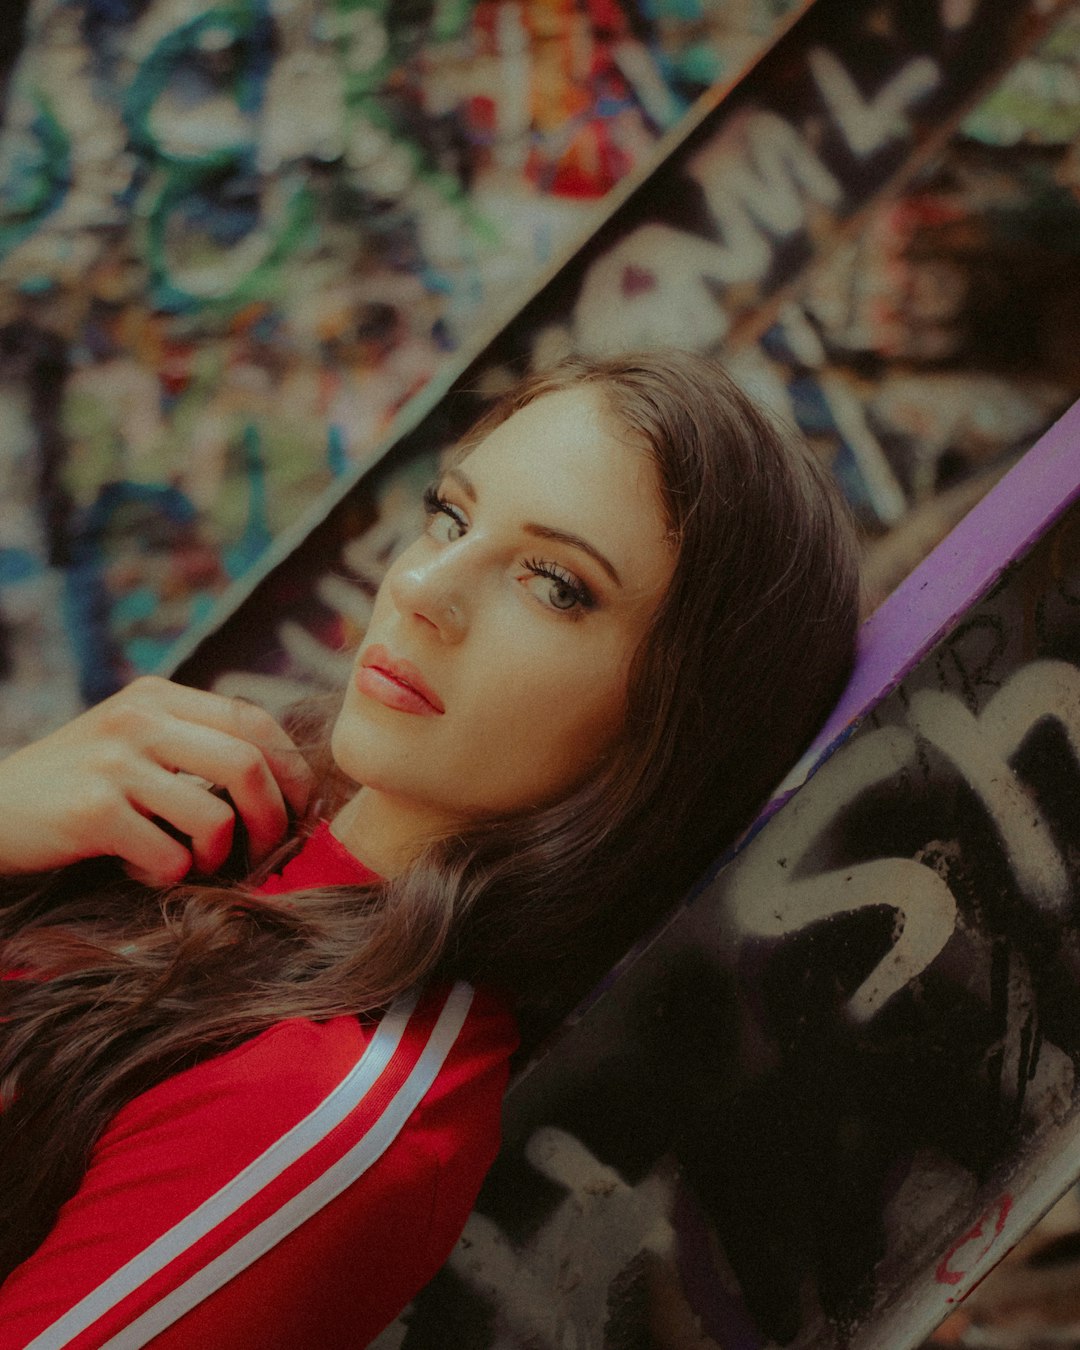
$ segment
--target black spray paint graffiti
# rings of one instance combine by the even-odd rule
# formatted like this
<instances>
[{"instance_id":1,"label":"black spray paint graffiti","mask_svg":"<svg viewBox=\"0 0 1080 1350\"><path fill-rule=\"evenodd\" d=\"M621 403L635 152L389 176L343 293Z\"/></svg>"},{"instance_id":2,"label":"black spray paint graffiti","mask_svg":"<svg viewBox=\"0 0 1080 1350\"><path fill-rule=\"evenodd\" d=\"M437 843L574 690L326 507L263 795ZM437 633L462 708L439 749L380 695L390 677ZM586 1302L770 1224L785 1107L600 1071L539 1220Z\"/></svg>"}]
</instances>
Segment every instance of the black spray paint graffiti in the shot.
<instances>
[{"instance_id":1,"label":"black spray paint graffiti","mask_svg":"<svg viewBox=\"0 0 1080 1350\"><path fill-rule=\"evenodd\" d=\"M1016 1154L1022 1134L1068 1115L1080 1056L1080 1016L1075 1008L1080 953L1068 929L1080 870L1072 803L1080 783L1080 671L1069 661L1045 658L983 676L992 693L974 713L960 694L908 684L883 711L893 724L868 727L840 750L611 992L578 1051L552 1052L559 1065L520 1085L507 1148L448 1270L382 1344L429 1350L450 1327L469 1347L733 1346L874 1344L872 1312L887 1287L926 1271L951 1296L959 1271L995 1250L995 1224L945 1261L938 1250L956 1209Z\"/></svg>"},{"instance_id":2,"label":"black spray paint graffiti","mask_svg":"<svg viewBox=\"0 0 1080 1350\"><path fill-rule=\"evenodd\" d=\"M848 999L847 1011L854 1020L864 1023L936 958L954 931L957 904L943 879L920 863L904 858L878 859L803 878L800 873L801 858L834 823L838 804L828 789L843 786L843 799L852 800L916 765L915 737L899 728L883 728L858 739L840 764L828 764L819 772L816 792L804 793L784 811L769 839L769 849L750 849L745 863L735 870L727 901L740 938L777 938L840 914L888 902L897 914L896 938L887 959L879 964Z\"/></svg>"},{"instance_id":3,"label":"black spray paint graffiti","mask_svg":"<svg viewBox=\"0 0 1080 1350\"><path fill-rule=\"evenodd\" d=\"M767 849L751 847L733 873L726 899L740 938L783 936L829 917L885 904L897 914L896 939L889 952L848 999L845 1010L855 1022L866 1022L932 964L956 930L957 902L943 879L933 869L906 859L880 859L802 878L799 865L847 805L900 773L911 773L918 761L918 739L937 750L965 782L997 834L1022 901L1036 910L1061 919L1075 895L1076 885L1059 842L1029 785L1023 782L1012 762L1036 728L1057 727L1080 763L1080 671L1064 661L1040 660L1018 670L975 716L955 694L924 689L909 697L906 728L884 727L859 737L842 759L823 766L815 792L799 796L770 832Z\"/></svg>"},{"instance_id":4,"label":"black spray paint graffiti","mask_svg":"<svg viewBox=\"0 0 1080 1350\"><path fill-rule=\"evenodd\" d=\"M844 478L860 507L879 523L894 524L907 510L905 492L853 389L833 373L818 317L799 301L780 303L802 272L836 246L845 223L896 175L911 172L904 164L934 130L947 122L994 63L983 33L1015 24L1016 14L1007 4L896 4L873 12L845 14L846 40L818 14L809 16L792 51L758 82L752 79L663 167L664 193L634 199L555 289L555 306L541 298L503 346L526 349L534 367L567 349L596 352L667 342L722 350L743 380L790 419L807 423L807 400L814 406L812 430L830 433L850 463Z\"/></svg>"},{"instance_id":5,"label":"black spray paint graffiti","mask_svg":"<svg viewBox=\"0 0 1080 1350\"><path fill-rule=\"evenodd\" d=\"M879 70L871 93L855 55L815 43L806 50L804 81L795 80L795 96L769 108L751 105L735 113L713 139L687 158L683 170L705 203L697 233L676 221L646 221L631 231L590 268L575 305L567 343L598 351L638 342L674 340L722 348L739 377L784 415L839 446L838 471L861 510L880 524L896 524L908 509L907 491L887 455L881 431L889 429L888 407L879 399L876 430L866 413L864 391L832 367L827 327L809 300L797 297L779 307L771 299L788 289L808 259L828 253L839 225L865 202L869 183L887 181L902 147L911 148L926 131L925 108L955 95L952 45L977 16L974 5L960 13L946 5L932 40L936 20L924 11L922 29L913 9L897 10L888 57L880 49L869 64ZM931 474L945 446L927 461ZM912 52L921 36L929 50ZM910 42L897 37L910 24ZM792 100L803 116L788 111Z\"/></svg>"}]
</instances>

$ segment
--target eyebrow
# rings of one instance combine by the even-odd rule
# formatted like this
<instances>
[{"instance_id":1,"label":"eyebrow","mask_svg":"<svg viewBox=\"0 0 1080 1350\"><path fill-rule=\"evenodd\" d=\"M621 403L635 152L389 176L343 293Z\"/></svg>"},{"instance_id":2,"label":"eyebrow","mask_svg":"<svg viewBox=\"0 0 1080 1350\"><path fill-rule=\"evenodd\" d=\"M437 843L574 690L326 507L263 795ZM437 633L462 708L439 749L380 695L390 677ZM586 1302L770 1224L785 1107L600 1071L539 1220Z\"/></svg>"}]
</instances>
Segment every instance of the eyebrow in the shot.
<instances>
[{"instance_id":1,"label":"eyebrow","mask_svg":"<svg viewBox=\"0 0 1080 1350\"><path fill-rule=\"evenodd\" d=\"M583 552L594 560L617 586L622 587L623 583L616 568L605 555L587 540L576 534L550 526L529 522L522 527L525 532L533 536L565 544ZM477 502L477 491L472 481L460 468L450 467L445 472L443 477L454 481L471 502Z\"/></svg>"}]
</instances>

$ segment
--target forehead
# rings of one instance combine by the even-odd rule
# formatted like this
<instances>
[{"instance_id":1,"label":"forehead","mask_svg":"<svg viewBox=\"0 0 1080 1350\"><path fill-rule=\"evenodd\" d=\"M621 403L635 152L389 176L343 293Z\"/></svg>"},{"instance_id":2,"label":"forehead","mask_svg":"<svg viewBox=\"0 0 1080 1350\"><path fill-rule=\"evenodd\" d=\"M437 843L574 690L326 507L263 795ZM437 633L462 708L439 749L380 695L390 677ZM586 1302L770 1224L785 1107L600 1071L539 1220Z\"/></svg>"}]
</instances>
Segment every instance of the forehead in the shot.
<instances>
[{"instance_id":1,"label":"forehead","mask_svg":"<svg viewBox=\"0 0 1080 1350\"><path fill-rule=\"evenodd\" d=\"M620 572L636 574L639 585L655 582L658 573L667 584L674 552L667 538L656 467L641 437L619 425L598 388L585 385L541 395L495 428L458 463L476 486L479 499L518 515L521 523L536 523L581 535L611 558Z\"/></svg>"},{"instance_id":2,"label":"forehead","mask_svg":"<svg viewBox=\"0 0 1080 1350\"><path fill-rule=\"evenodd\" d=\"M483 476L508 496L550 501L562 507L577 507L605 518L611 514L606 503L632 505L639 515L663 517L656 470L643 439L618 425L598 389L588 385L541 395L493 429L457 463L471 477ZM579 503L576 495L586 493Z\"/></svg>"}]
</instances>

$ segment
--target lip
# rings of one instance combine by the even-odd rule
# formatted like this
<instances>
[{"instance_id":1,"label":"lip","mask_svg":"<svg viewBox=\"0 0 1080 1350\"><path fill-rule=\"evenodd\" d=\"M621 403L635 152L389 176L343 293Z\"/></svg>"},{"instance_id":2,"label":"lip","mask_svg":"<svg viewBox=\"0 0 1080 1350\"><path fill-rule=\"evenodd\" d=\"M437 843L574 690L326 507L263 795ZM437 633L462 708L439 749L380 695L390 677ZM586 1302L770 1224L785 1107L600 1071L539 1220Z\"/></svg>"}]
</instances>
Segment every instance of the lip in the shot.
<instances>
[{"instance_id":1,"label":"lip","mask_svg":"<svg viewBox=\"0 0 1080 1350\"><path fill-rule=\"evenodd\" d=\"M403 711L431 715L441 715L446 711L443 702L412 663L403 659L392 657L385 647L377 643L364 651L356 678L356 683L361 692L390 707Z\"/></svg>"}]
</instances>

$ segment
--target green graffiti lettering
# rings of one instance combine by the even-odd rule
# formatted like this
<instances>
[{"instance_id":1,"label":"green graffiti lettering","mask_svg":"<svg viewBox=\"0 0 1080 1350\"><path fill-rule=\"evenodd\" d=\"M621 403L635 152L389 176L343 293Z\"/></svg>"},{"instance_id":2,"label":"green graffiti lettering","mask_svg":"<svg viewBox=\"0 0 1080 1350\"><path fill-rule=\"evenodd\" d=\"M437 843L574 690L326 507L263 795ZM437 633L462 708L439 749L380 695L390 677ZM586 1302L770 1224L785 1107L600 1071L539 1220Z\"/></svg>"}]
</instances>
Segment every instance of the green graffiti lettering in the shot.
<instances>
[{"instance_id":1,"label":"green graffiti lettering","mask_svg":"<svg viewBox=\"0 0 1080 1350\"><path fill-rule=\"evenodd\" d=\"M214 47L220 51L243 43L257 49L268 21L260 5L238 5L213 9L184 24L162 39L141 64L123 99L123 113L134 147L160 160L179 160L183 165L198 164L210 170L228 167L239 155L250 153L255 131L248 119L260 107L263 78L262 62L252 57L238 62L232 74L230 96L240 117L237 123L219 128L199 127L185 145L179 134L163 138L154 122L154 112L185 59Z\"/></svg>"},{"instance_id":2,"label":"green graffiti lettering","mask_svg":"<svg viewBox=\"0 0 1080 1350\"><path fill-rule=\"evenodd\" d=\"M258 193L259 218L240 240L216 240L199 216L213 213L213 190L223 185L207 177L174 172L161 182L146 211L145 246L150 268L153 302L163 309L179 311L216 304L228 307L273 297L279 265L303 239L310 237L314 222L314 200L306 184L299 180L271 183Z\"/></svg>"},{"instance_id":3,"label":"green graffiti lettering","mask_svg":"<svg viewBox=\"0 0 1080 1350\"><path fill-rule=\"evenodd\" d=\"M42 220L59 207L71 182L71 143L68 135L39 92L31 97L36 113L24 138L16 138L9 156L0 196L6 204L0 222L0 260L36 231Z\"/></svg>"}]
</instances>

